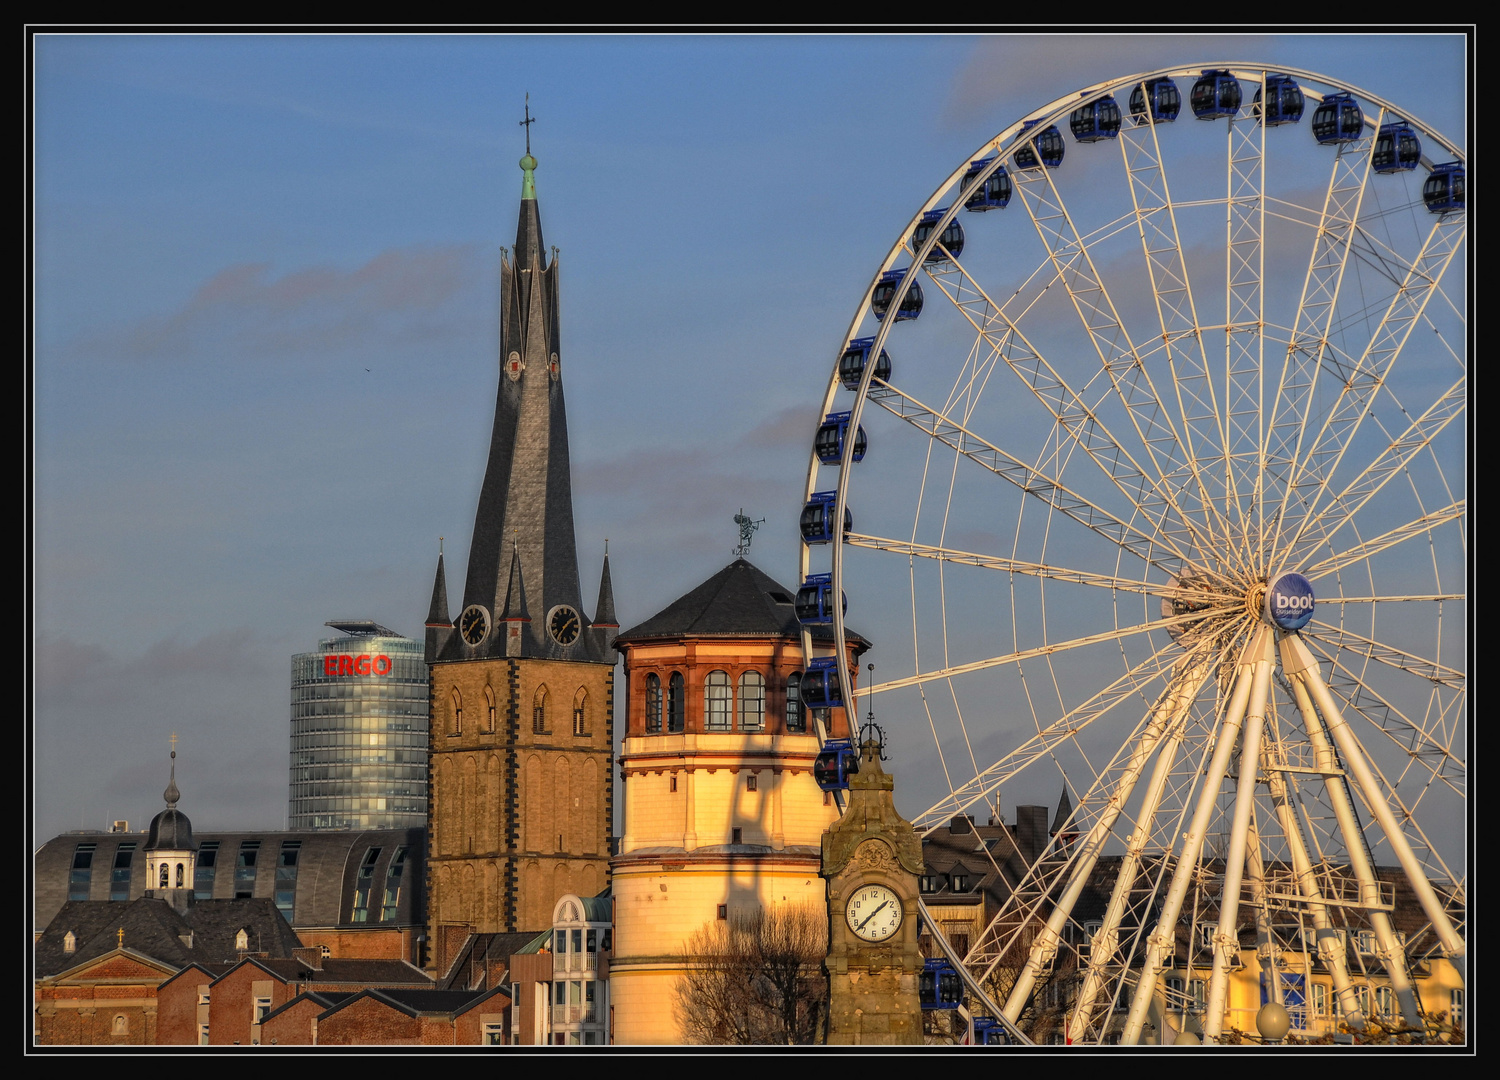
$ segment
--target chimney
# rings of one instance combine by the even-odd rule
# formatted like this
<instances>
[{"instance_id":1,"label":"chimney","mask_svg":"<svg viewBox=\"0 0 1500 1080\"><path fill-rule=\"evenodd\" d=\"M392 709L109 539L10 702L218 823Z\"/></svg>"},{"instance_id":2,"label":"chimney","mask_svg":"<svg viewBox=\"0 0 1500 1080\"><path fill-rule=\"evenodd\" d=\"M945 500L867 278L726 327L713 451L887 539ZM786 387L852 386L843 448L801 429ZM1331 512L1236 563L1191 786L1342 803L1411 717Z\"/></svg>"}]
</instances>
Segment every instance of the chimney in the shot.
<instances>
[{"instance_id":1,"label":"chimney","mask_svg":"<svg viewBox=\"0 0 1500 1080\"><path fill-rule=\"evenodd\" d=\"M1037 861L1045 847L1049 837L1048 824L1048 808L1044 806L1017 806L1016 811L1016 844L1020 853L1029 866Z\"/></svg>"},{"instance_id":2,"label":"chimney","mask_svg":"<svg viewBox=\"0 0 1500 1080\"><path fill-rule=\"evenodd\" d=\"M323 967L323 952L321 946L293 948L292 952L293 958L300 962L308 969L314 971L321 971Z\"/></svg>"}]
</instances>

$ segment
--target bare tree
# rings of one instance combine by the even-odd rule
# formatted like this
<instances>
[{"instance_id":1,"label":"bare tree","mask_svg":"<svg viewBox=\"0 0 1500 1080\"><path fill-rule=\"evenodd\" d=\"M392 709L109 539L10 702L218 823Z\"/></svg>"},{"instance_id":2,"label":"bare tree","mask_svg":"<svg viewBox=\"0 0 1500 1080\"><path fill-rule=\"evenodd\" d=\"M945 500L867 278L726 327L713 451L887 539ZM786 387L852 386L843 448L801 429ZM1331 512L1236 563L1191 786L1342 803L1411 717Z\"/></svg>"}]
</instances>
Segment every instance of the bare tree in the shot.
<instances>
[{"instance_id":1,"label":"bare tree","mask_svg":"<svg viewBox=\"0 0 1500 1080\"><path fill-rule=\"evenodd\" d=\"M826 913L810 906L782 905L704 925L690 937L682 958L686 969L678 984L679 1023L688 1042L706 1044L808 1044L819 1037L826 1012L827 986L821 967L827 951Z\"/></svg>"}]
</instances>

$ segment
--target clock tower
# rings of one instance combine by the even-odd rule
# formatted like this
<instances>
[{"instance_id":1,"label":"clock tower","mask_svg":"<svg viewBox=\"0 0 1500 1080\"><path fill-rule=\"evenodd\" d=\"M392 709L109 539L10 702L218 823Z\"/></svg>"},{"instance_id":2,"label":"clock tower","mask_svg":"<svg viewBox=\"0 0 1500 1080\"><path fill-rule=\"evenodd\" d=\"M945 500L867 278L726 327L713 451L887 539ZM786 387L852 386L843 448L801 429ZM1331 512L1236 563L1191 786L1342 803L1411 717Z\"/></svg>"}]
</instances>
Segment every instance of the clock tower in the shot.
<instances>
[{"instance_id":1,"label":"clock tower","mask_svg":"<svg viewBox=\"0 0 1500 1080\"><path fill-rule=\"evenodd\" d=\"M612 808L613 639L617 631L607 555L592 620L584 609L575 546L558 309L558 261L544 248L534 178L537 162L527 148L515 248L502 254L497 398L487 465L476 514L460 611L450 619L444 561L439 557L426 631L426 661L430 666L429 959L441 972L467 933L541 929L549 926L555 901L564 894L595 895L607 885Z\"/></svg>"},{"instance_id":2,"label":"clock tower","mask_svg":"<svg viewBox=\"0 0 1500 1080\"><path fill-rule=\"evenodd\" d=\"M830 982L828 1043L848 1045L920 1045L924 1039L918 986L924 963L918 945L919 878L923 869L922 844L913 827L896 812L893 801L893 779L881 766L881 741L868 737L861 747L858 772L849 777L848 807L841 819L823 833L821 874L827 879L830 929L827 965Z\"/></svg>"}]
</instances>

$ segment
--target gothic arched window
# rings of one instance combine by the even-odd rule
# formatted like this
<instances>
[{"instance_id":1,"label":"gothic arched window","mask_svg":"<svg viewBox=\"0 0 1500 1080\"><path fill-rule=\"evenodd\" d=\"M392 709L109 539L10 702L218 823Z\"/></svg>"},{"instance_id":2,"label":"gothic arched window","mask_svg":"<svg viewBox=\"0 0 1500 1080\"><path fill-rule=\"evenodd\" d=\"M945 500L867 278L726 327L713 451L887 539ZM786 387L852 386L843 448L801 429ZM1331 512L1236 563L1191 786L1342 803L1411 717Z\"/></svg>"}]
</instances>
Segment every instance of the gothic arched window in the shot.
<instances>
[{"instance_id":1,"label":"gothic arched window","mask_svg":"<svg viewBox=\"0 0 1500 1080\"><path fill-rule=\"evenodd\" d=\"M487 709L487 733L493 734L496 729L496 704L494 692L488 684L485 688L485 693Z\"/></svg>"},{"instance_id":2,"label":"gothic arched window","mask_svg":"<svg viewBox=\"0 0 1500 1080\"><path fill-rule=\"evenodd\" d=\"M533 708L533 734L548 734L548 729L546 715L547 689L544 684L538 688L534 697Z\"/></svg>"},{"instance_id":3,"label":"gothic arched window","mask_svg":"<svg viewBox=\"0 0 1500 1080\"><path fill-rule=\"evenodd\" d=\"M645 692L645 734L660 734L662 727L662 695L661 680L657 674L651 673L646 677Z\"/></svg>"},{"instance_id":4,"label":"gothic arched window","mask_svg":"<svg viewBox=\"0 0 1500 1080\"><path fill-rule=\"evenodd\" d=\"M764 730L765 722L765 679L759 672L746 672L740 676L738 691L739 695L738 712L739 730L743 732L759 732Z\"/></svg>"},{"instance_id":5,"label":"gothic arched window","mask_svg":"<svg viewBox=\"0 0 1500 1080\"><path fill-rule=\"evenodd\" d=\"M684 679L681 673L675 671L670 677L668 690L667 707L668 733L682 733L685 729L685 690Z\"/></svg>"},{"instance_id":6,"label":"gothic arched window","mask_svg":"<svg viewBox=\"0 0 1500 1080\"><path fill-rule=\"evenodd\" d=\"M585 712L587 697L586 689L580 687L575 696L573 707L573 736L586 736L588 733L586 729L586 717Z\"/></svg>"},{"instance_id":7,"label":"gothic arched window","mask_svg":"<svg viewBox=\"0 0 1500 1080\"><path fill-rule=\"evenodd\" d=\"M457 736L462 734L462 727L463 711L461 694L457 688L453 688L451 692L451 705L452 711L450 735Z\"/></svg>"},{"instance_id":8,"label":"gothic arched window","mask_svg":"<svg viewBox=\"0 0 1500 1080\"><path fill-rule=\"evenodd\" d=\"M705 681L705 730L712 732L725 732L731 730L732 691L727 673L720 669L709 673Z\"/></svg>"}]
</instances>

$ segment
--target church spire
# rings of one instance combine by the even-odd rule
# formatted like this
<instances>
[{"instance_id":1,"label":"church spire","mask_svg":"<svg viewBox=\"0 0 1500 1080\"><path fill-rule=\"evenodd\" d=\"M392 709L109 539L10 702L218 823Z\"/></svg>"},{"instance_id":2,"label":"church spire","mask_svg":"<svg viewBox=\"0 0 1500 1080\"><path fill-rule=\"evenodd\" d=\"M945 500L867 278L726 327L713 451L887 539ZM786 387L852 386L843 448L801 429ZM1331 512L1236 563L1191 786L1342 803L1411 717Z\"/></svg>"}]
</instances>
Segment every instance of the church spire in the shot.
<instances>
[{"instance_id":1,"label":"church spire","mask_svg":"<svg viewBox=\"0 0 1500 1080\"><path fill-rule=\"evenodd\" d=\"M570 460L561 372L557 264L544 245L535 184L536 159L529 151L529 102L527 112L528 151L519 163L523 176L515 245L501 265L500 374L488 461L477 509L457 631L438 650L437 661L514 656L613 662L613 655L597 635L576 632L589 621L583 612L572 509ZM525 606L535 617L520 627L500 625L523 599L511 586L525 566Z\"/></svg>"}]
</instances>

